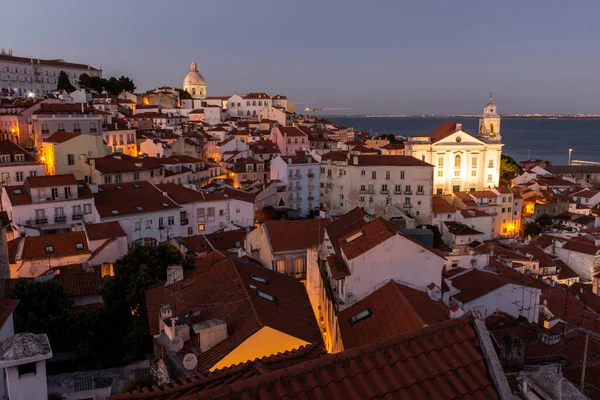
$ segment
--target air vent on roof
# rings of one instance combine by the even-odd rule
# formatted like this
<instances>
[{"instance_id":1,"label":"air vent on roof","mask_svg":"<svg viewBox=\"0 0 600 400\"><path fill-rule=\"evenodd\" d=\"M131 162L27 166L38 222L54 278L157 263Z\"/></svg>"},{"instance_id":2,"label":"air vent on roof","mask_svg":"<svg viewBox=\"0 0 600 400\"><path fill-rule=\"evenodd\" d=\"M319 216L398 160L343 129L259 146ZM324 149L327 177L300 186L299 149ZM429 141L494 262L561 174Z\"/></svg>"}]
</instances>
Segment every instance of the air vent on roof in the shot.
<instances>
[{"instance_id":1,"label":"air vent on roof","mask_svg":"<svg viewBox=\"0 0 600 400\"><path fill-rule=\"evenodd\" d=\"M353 316L349 318L349 321L350 325L354 325L359 322L370 317L372 315L372 311L370 309L366 309L361 311Z\"/></svg>"},{"instance_id":2,"label":"air vent on roof","mask_svg":"<svg viewBox=\"0 0 600 400\"><path fill-rule=\"evenodd\" d=\"M347 243L349 243L363 236L364 234L365 233L361 230L362 231L357 232L354 234L348 237L345 241Z\"/></svg>"}]
</instances>

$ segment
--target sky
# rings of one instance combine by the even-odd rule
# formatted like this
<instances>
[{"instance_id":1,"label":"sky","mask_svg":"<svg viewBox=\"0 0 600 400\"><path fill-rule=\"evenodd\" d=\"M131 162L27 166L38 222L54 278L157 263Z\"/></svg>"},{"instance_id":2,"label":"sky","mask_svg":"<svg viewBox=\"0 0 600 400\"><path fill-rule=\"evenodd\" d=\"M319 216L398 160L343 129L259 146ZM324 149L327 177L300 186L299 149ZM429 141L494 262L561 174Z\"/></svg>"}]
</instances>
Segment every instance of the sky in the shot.
<instances>
[{"instance_id":1,"label":"sky","mask_svg":"<svg viewBox=\"0 0 600 400\"><path fill-rule=\"evenodd\" d=\"M132 0L77 1L73 0L20 0L1 2L0 47L13 49L13 55L43 58L59 58L103 68L104 77L125 75L132 78L141 92L163 85L180 87L193 58L206 80L208 96L221 96L255 91L287 95L297 108L318 107L325 114L379 114L480 113L492 91L500 113L598 113L600 93L600 54L598 50L600 1L478 1L462 0L384 1L242 0L238 1ZM326 108L344 109L336 112Z\"/></svg>"}]
</instances>

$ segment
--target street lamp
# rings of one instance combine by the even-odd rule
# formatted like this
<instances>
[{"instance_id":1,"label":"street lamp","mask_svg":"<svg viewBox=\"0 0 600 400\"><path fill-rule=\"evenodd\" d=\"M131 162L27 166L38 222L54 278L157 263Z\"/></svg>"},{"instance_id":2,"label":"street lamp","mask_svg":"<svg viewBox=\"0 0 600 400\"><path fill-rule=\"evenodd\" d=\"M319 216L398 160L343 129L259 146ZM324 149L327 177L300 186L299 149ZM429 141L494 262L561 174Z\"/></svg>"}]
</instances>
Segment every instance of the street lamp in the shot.
<instances>
[{"instance_id":1,"label":"street lamp","mask_svg":"<svg viewBox=\"0 0 600 400\"><path fill-rule=\"evenodd\" d=\"M571 155L573 151L573 149L571 148L569 148L569 154L568 161L568 165L571 165Z\"/></svg>"}]
</instances>

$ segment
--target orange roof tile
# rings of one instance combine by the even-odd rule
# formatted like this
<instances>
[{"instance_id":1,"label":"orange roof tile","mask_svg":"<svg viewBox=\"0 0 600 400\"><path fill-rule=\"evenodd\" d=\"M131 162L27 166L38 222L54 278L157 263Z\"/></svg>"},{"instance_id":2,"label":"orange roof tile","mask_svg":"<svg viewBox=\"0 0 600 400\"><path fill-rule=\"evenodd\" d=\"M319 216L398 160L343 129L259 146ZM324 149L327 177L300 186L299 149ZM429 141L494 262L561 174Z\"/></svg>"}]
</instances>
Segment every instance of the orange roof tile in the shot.
<instances>
[{"instance_id":1,"label":"orange roof tile","mask_svg":"<svg viewBox=\"0 0 600 400\"><path fill-rule=\"evenodd\" d=\"M359 229L339 239L340 249L349 261L372 249L394 236L398 234L397 230L390 224L386 222L380 217L366 224ZM358 234L359 236L355 238Z\"/></svg>"},{"instance_id":2,"label":"orange roof tile","mask_svg":"<svg viewBox=\"0 0 600 400\"><path fill-rule=\"evenodd\" d=\"M22 256L22 260L33 260L64 257L78 255L91 254L88 247L85 232L68 232L41 236L28 236L24 238L25 242L23 247ZM52 247L52 249L47 250L48 247Z\"/></svg>"},{"instance_id":3,"label":"orange roof tile","mask_svg":"<svg viewBox=\"0 0 600 400\"><path fill-rule=\"evenodd\" d=\"M344 347L346 350L359 346L393 337L399 334L409 332L431 324L449 319L448 307L441 301L433 301L426 293L392 281L385 285L358 302L338 313L338 319ZM352 322L352 317L368 309L371 315L357 322Z\"/></svg>"},{"instance_id":4,"label":"orange roof tile","mask_svg":"<svg viewBox=\"0 0 600 400\"><path fill-rule=\"evenodd\" d=\"M313 219L289 221L285 220L272 220L263 222L263 227L271 246L273 252L277 252L297 250L305 250L310 247L315 246L322 242L324 235L324 230L332 221L328 219Z\"/></svg>"},{"instance_id":5,"label":"orange roof tile","mask_svg":"<svg viewBox=\"0 0 600 400\"><path fill-rule=\"evenodd\" d=\"M111 222L97 223L89 224L85 224L84 227L87 234L88 240L94 240L109 239L111 238L127 236L125 232L118 221L113 221Z\"/></svg>"},{"instance_id":6,"label":"orange roof tile","mask_svg":"<svg viewBox=\"0 0 600 400\"><path fill-rule=\"evenodd\" d=\"M32 188L50 187L63 186L77 185L77 180L73 174L65 174L63 175L48 175L42 176L28 177L25 179L24 186L28 186Z\"/></svg>"},{"instance_id":7,"label":"orange roof tile","mask_svg":"<svg viewBox=\"0 0 600 400\"><path fill-rule=\"evenodd\" d=\"M434 214L453 214L456 212L456 208L445 200L445 199L439 196L433 196L432 201L432 210Z\"/></svg>"},{"instance_id":8,"label":"orange roof tile","mask_svg":"<svg viewBox=\"0 0 600 400\"><path fill-rule=\"evenodd\" d=\"M66 142L72 139L81 135L82 135L82 133L70 132L55 132L50 136L46 139L44 140L45 142L58 144Z\"/></svg>"},{"instance_id":9,"label":"orange roof tile","mask_svg":"<svg viewBox=\"0 0 600 400\"><path fill-rule=\"evenodd\" d=\"M137 181L131 182L114 184L100 185L98 193L94 194L96 208L100 217L104 218L109 217L117 217L120 215L127 215L144 213L165 210L171 210L180 208L169 197L164 195L162 191L147 181Z\"/></svg>"}]
</instances>

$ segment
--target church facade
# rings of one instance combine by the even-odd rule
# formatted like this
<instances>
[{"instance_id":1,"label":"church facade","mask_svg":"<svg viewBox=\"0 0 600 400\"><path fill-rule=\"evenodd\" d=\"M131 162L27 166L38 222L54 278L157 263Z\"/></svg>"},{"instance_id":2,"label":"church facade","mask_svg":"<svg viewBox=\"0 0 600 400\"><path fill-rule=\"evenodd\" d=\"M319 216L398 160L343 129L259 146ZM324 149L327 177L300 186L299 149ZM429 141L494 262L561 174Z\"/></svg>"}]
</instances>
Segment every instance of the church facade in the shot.
<instances>
[{"instance_id":1,"label":"church facade","mask_svg":"<svg viewBox=\"0 0 600 400\"><path fill-rule=\"evenodd\" d=\"M490 98L479 121L479 132L472 134L463 130L462 124L451 122L445 122L429 133L419 136L409 138L408 151L411 155L434 166L433 187L433 194L440 194L464 191L485 190L498 186L500 177L501 151L502 147L500 126L501 118L498 114L496 106L490 94Z\"/></svg>"}]
</instances>

